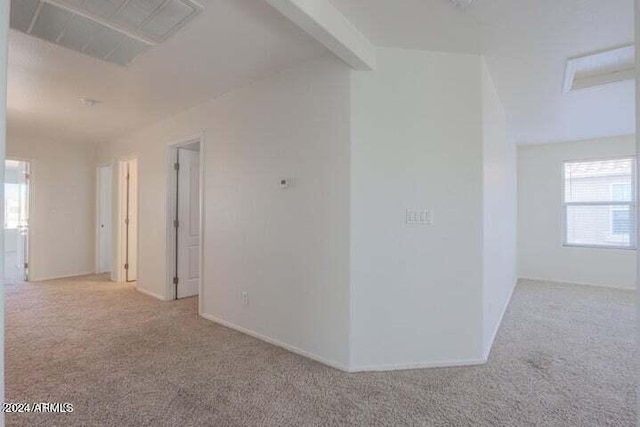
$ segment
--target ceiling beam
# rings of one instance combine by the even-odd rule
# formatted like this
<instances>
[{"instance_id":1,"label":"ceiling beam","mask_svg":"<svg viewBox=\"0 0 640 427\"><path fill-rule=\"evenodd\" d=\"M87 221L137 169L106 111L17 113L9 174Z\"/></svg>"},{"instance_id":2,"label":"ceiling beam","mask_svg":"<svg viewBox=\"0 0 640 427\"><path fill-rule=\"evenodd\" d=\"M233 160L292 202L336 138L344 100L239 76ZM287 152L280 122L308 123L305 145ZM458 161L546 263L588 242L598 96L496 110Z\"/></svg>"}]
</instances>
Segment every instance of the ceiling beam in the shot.
<instances>
[{"instance_id":1,"label":"ceiling beam","mask_svg":"<svg viewBox=\"0 0 640 427\"><path fill-rule=\"evenodd\" d=\"M374 70L376 63L376 48L357 29L348 19L327 0L265 0L272 6L295 24L314 38L355 70Z\"/></svg>"}]
</instances>

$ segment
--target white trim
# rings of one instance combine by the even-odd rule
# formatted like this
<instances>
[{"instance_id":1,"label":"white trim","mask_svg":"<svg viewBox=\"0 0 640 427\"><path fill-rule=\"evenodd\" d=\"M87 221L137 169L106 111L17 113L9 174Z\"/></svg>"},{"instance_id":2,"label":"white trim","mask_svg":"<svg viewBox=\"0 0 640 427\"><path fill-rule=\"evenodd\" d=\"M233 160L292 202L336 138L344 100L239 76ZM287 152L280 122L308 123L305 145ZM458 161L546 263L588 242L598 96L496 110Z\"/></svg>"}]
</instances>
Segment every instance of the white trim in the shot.
<instances>
[{"instance_id":1,"label":"white trim","mask_svg":"<svg viewBox=\"0 0 640 427\"><path fill-rule=\"evenodd\" d=\"M484 359L487 361L489 358L495 339L502 324L504 317L509 306L515 290L518 284L518 278L517 277L510 291L507 299L504 305L498 321L495 327L488 345L484 352Z\"/></svg>"},{"instance_id":2,"label":"white trim","mask_svg":"<svg viewBox=\"0 0 640 427\"><path fill-rule=\"evenodd\" d=\"M585 159L581 159L563 160L561 163L562 175L561 190L561 204L562 246L568 248L608 249L621 250L637 250L638 217L634 218L633 227L629 245L584 244L572 243L568 243L568 226L567 219L569 206L628 206L630 211L635 212L637 209L637 193L638 189L637 176L637 156L626 156L619 156ZM579 163L615 161L618 160L631 160L631 169L630 173L632 185L632 193L633 200L626 202L609 201L605 202L566 202L566 192L567 176L566 174L567 164Z\"/></svg>"},{"instance_id":3,"label":"white trim","mask_svg":"<svg viewBox=\"0 0 640 427\"><path fill-rule=\"evenodd\" d=\"M92 271L88 271L86 272L72 273L72 274L56 276L52 276L41 278L35 277L37 278L32 278L31 277L30 282L42 282L56 280L76 278L88 276L95 276L95 273Z\"/></svg>"},{"instance_id":4,"label":"white trim","mask_svg":"<svg viewBox=\"0 0 640 427\"><path fill-rule=\"evenodd\" d=\"M95 221L94 226L95 230L94 245L95 243L94 258L94 274L104 274L109 273L112 277L113 265L113 259L110 260L111 267L110 271L104 272L100 272L100 261L101 257L100 242L100 200L101 196L100 191L101 187L100 170L104 167L111 167L111 180L110 184L111 188L111 195L110 193L111 205L108 214L110 218L111 226L109 231L111 235L109 239L113 240L113 220L112 216L113 210L113 184L114 166L113 162L107 162L96 165L95 200ZM112 251L110 247L109 257L112 258ZM111 242L111 246L113 246L113 242Z\"/></svg>"},{"instance_id":5,"label":"white trim","mask_svg":"<svg viewBox=\"0 0 640 427\"><path fill-rule=\"evenodd\" d=\"M140 224L140 211L139 176L140 166L138 153L120 157L116 162L117 168L117 190L117 221L115 222L117 228L116 255L115 263L112 263L112 276L115 271L115 282L126 283L126 272L124 268L124 262L125 240L123 236L125 232L124 221L126 213L124 211L126 203L125 199L126 195L125 183L122 178L123 169L123 164L128 162L135 161L136 167L136 190L135 217L137 222L136 227L136 251L134 255L136 262L136 280L140 265L139 260ZM115 223L111 222L113 227Z\"/></svg>"},{"instance_id":6,"label":"white trim","mask_svg":"<svg viewBox=\"0 0 640 427\"><path fill-rule=\"evenodd\" d=\"M28 217L27 226L26 253L24 262L28 264L28 269L24 269L24 276L27 281L33 281L33 272L38 270L34 270L32 260L35 259L32 255L34 246L33 243L33 217L34 219L33 208L35 205L35 177L34 166L37 162L36 159L18 156L5 156L5 163L3 166L3 171L6 166L6 160L22 162L27 164L27 169L29 176L27 181L28 191L28 204L27 209ZM4 197L4 189L2 193Z\"/></svg>"},{"instance_id":7,"label":"white trim","mask_svg":"<svg viewBox=\"0 0 640 427\"><path fill-rule=\"evenodd\" d=\"M370 365L351 367L350 372L379 372L386 371L409 370L431 368L458 367L469 366L475 366L485 364L488 360L485 358L481 358L477 359L458 359L442 360L430 362L419 362L403 364L390 364Z\"/></svg>"},{"instance_id":8,"label":"white trim","mask_svg":"<svg viewBox=\"0 0 640 427\"><path fill-rule=\"evenodd\" d=\"M245 334L261 340L273 345L280 347L299 355L311 359L315 361L342 371L347 372L351 372L348 366L336 362L330 361L322 357L270 337L261 334L252 330L239 326L227 321L218 318L212 315L201 313L200 316L208 320L212 321L221 325Z\"/></svg>"},{"instance_id":9,"label":"white trim","mask_svg":"<svg viewBox=\"0 0 640 427\"><path fill-rule=\"evenodd\" d=\"M200 272L199 270L200 279L199 284L198 307L198 314L202 313L203 309L203 298L204 280L205 276L204 271L204 253L205 245L204 236L206 235L205 224L206 226L205 209L206 204L205 195L206 195L205 188L205 170L206 166L205 155L205 131L203 130L200 134L200 159L199 163L200 171L200 181L199 185L200 197L200 222L199 226L200 230L200 242L199 264Z\"/></svg>"},{"instance_id":10,"label":"white trim","mask_svg":"<svg viewBox=\"0 0 640 427\"><path fill-rule=\"evenodd\" d=\"M619 250L628 251L634 251L638 249L637 246L619 246L609 245L579 244L575 244L563 243L563 247L568 248L572 248L595 249ZM635 204L630 208L633 208L632 211L635 211Z\"/></svg>"},{"instance_id":11,"label":"white trim","mask_svg":"<svg viewBox=\"0 0 640 427\"><path fill-rule=\"evenodd\" d=\"M205 171L205 130L198 133L179 140L167 143L166 148L166 233L165 241L166 243L166 271L165 296L166 300L175 300L177 297L173 283L174 272L172 271L175 255L175 236L173 224L173 216L175 209L172 190L175 185L175 175L173 165L175 161L175 154L178 148L197 142L199 142L199 164L200 184L199 189L200 229L199 246L200 244L199 264L198 314L202 315L202 300L204 276L204 257L205 213L205 187L204 183Z\"/></svg>"},{"instance_id":12,"label":"white trim","mask_svg":"<svg viewBox=\"0 0 640 427\"><path fill-rule=\"evenodd\" d=\"M120 283L126 282L126 273L124 270L124 245L126 244L123 235L125 233L124 229L125 205L124 199L126 195L125 183L123 181L123 171L124 165L130 158L120 158L117 163L117 184L118 191L117 204L117 219L114 224L117 224L116 261L114 266L112 266L112 271L116 272L116 281Z\"/></svg>"},{"instance_id":13,"label":"white trim","mask_svg":"<svg viewBox=\"0 0 640 427\"><path fill-rule=\"evenodd\" d=\"M385 364L377 365L349 366L336 362L328 360L322 357L275 339L246 328L242 327L208 314L201 313L200 316L221 325L261 340L273 345L280 347L299 355L339 370L350 373L361 372L373 372L403 370L446 367L476 366L487 363L487 358L471 359L460 359L444 360L425 362L419 362L403 364Z\"/></svg>"},{"instance_id":14,"label":"white trim","mask_svg":"<svg viewBox=\"0 0 640 427\"><path fill-rule=\"evenodd\" d=\"M634 291L637 289L634 287L630 287L621 285L617 285L613 284L612 285L606 284L583 282L579 282L545 278L519 277L518 281L519 280L523 280L537 282L545 282L552 283L557 285L566 286L577 286L596 287L605 289L609 289L630 291Z\"/></svg>"},{"instance_id":15,"label":"white trim","mask_svg":"<svg viewBox=\"0 0 640 427\"><path fill-rule=\"evenodd\" d=\"M142 288L136 285L135 290L141 293L159 300L164 301L169 301L164 297L156 293Z\"/></svg>"}]
</instances>

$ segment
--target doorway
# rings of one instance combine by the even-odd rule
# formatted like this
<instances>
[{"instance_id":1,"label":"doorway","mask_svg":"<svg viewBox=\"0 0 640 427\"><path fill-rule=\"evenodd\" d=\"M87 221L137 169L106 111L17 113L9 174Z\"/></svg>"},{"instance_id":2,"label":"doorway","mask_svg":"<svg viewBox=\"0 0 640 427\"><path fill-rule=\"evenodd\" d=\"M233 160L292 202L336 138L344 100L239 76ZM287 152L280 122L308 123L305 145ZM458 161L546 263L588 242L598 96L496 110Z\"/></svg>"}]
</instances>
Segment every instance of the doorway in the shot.
<instances>
[{"instance_id":1,"label":"doorway","mask_svg":"<svg viewBox=\"0 0 640 427\"><path fill-rule=\"evenodd\" d=\"M97 237L96 256L96 273L101 274L111 272L111 254L112 229L111 225L112 211L112 188L113 174L111 165L106 165L98 167L97 174L97 206L98 208L96 222L97 228L96 233Z\"/></svg>"},{"instance_id":2,"label":"doorway","mask_svg":"<svg viewBox=\"0 0 640 427\"><path fill-rule=\"evenodd\" d=\"M119 161L119 222L119 230L118 263L119 267L117 280L121 282L133 282L137 280L138 212L138 166L136 158L130 158Z\"/></svg>"},{"instance_id":3,"label":"doorway","mask_svg":"<svg viewBox=\"0 0 640 427\"><path fill-rule=\"evenodd\" d=\"M30 163L26 161L5 160L4 203L4 232L5 246L4 261L5 283L18 283L28 280L29 264L29 219L30 197Z\"/></svg>"},{"instance_id":4,"label":"doorway","mask_svg":"<svg viewBox=\"0 0 640 427\"><path fill-rule=\"evenodd\" d=\"M199 295L200 282L201 244L201 161L201 140L195 140L169 147L169 214L167 227L169 231L168 261L170 276L169 284L172 288L169 295L173 295L175 300Z\"/></svg>"}]
</instances>

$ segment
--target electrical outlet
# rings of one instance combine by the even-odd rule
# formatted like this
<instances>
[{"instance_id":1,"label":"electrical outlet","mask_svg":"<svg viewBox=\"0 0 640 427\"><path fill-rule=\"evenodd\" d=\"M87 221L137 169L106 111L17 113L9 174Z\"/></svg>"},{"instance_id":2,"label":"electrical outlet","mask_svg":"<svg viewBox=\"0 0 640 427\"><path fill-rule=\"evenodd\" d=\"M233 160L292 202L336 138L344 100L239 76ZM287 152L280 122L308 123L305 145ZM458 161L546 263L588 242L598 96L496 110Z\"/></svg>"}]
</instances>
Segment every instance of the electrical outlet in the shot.
<instances>
[{"instance_id":1,"label":"electrical outlet","mask_svg":"<svg viewBox=\"0 0 640 427\"><path fill-rule=\"evenodd\" d=\"M246 307L247 305L248 307L248 293L246 292L242 292L242 305Z\"/></svg>"}]
</instances>

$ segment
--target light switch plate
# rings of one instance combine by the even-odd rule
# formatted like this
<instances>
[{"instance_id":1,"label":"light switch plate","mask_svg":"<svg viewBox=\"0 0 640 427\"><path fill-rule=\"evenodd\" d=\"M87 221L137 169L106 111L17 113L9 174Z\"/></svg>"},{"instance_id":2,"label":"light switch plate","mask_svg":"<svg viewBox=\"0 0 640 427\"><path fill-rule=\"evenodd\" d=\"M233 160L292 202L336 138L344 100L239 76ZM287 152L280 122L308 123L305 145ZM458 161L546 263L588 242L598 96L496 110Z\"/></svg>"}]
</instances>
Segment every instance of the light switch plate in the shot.
<instances>
[{"instance_id":1,"label":"light switch plate","mask_svg":"<svg viewBox=\"0 0 640 427\"><path fill-rule=\"evenodd\" d=\"M431 210L424 210L406 209L406 224L417 225L433 225L433 218Z\"/></svg>"}]
</instances>

